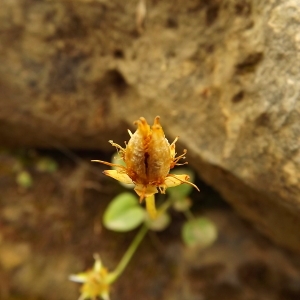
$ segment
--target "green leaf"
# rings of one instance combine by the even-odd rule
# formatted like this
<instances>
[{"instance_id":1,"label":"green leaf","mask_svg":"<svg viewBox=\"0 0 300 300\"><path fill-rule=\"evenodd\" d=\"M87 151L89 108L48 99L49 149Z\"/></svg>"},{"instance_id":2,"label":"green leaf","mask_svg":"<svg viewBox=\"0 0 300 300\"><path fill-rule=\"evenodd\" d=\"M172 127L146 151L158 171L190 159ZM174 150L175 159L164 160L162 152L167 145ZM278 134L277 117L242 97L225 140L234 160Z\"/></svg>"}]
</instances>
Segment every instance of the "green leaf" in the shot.
<instances>
[{"instance_id":1,"label":"green leaf","mask_svg":"<svg viewBox=\"0 0 300 300\"><path fill-rule=\"evenodd\" d=\"M187 198L178 199L173 202L173 207L176 211L183 212L189 210L192 205L192 200L190 198L186 197Z\"/></svg>"},{"instance_id":2,"label":"green leaf","mask_svg":"<svg viewBox=\"0 0 300 300\"><path fill-rule=\"evenodd\" d=\"M123 165L121 166L126 166L125 162L124 161L120 156L118 152L115 152L111 159L111 163L116 164ZM128 184L120 182L118 183L120 184L124 187L128 189L132 189L134 188L134 184ZM112 169L117 170L118 170L120 169L114 166L112 166Z\"/></svg>"},{"instance_id":3,"label":"green leaf","mask_svg":"<svg viewBox=\"0 0 300 300\"><path fill-rule=\"evenodd\" d=\"M112 157L111 160L112 163L114 164L123 165L121 166L126 166L126 165L124 161L120 156L118 152L115 152ZM119 168L117 168L113 166L112 165L112 169L116 170Z\"/></svg>"},{"instance_id":4,"label":"green leaf","mask_svg":"<svg viewBox=\"0 0 300 300\"><path fill-rule=\"evenodd\" d=\"M41 172L53 173L53 172L57 171L58 167L58 165L56 161L49 157L42 157L37 161L36 165L36 169Z\"/></svg>"},{"instance_id":5,"label":"green leaf","mask_svg":"<svg viewBox=\"0 0 300 300\"><path fill-rule=\"evenodd\" d=\"M183 240L187 246L199 246L203 248L210 246L217 238L217 229L215 225L212 221L207 218L203 217L199 217L201 218L192 219L185 223L182 229L182 236Z\"/></svg>"},{"instance_id":6,"label":"green leaf","mask_svg":"<svg viewBox=\"0 0 300 300\"><path fill-rule=\"evenodd\" d=\"M175 187L169 188L167 190L172 199L177 200L175 199L180 199L184 198L190 194L193 189L194 188L190 185L184 183L180 185ZM192 182L194 181L194 174L191 169L187 168L179 168L175 169L171 173L177 175L185 174L189 176L190 177L189 181Z\"/></svg>"},{"instance_id":7,"label":"green leaf","mask_svg":"<svg viewBox=\"0 0 300 300\"><path fill-rule=\"evenodd\" d=\"M104 213L103 220L104 226L109 229L115 231L122 232L129 231L137 227L144 221L145 217L145 210L139 205L137 197L130 193L121 193L112 200Z\"/></svg>"},{"instance_id":8,"label":"green leaf","mask_svg":"<svg viewBox=\"0 0 300 300\"><path fill-rule=\"evenodd\" d=\"M17 174L16 181L18 185L24 188L30 188L33 184L33 180L30 174L26 171L22 171Z\"/></svg>"},{"instance_id":9,"label":"green leaf","mask_svg":"<svg viewBox=\"0 0 300 300\"><path fill-rule=\"evenodd\" d=\"M149 229L153 230L154 231L161 231L163 230L170 224L171 220L170 215L166 213L161 213L163 214L159 214L157 218L155 220L151 220L149 217L146 223Z\"/></svg>"}]
</instances>

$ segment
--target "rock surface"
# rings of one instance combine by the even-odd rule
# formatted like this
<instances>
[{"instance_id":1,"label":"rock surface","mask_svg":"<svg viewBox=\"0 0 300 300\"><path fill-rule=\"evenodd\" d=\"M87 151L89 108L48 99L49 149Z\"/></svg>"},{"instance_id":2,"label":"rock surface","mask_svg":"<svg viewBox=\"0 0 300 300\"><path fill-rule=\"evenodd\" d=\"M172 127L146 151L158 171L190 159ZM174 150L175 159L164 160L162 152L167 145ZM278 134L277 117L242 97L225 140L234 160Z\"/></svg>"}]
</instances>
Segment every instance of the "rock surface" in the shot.
<instances>
[{"instance_id":1,"label":"rock surface","mask_svg":"<svg viewBox=\"0 0 300 300\"><path fill-rule=\"evenodd\" d=\"M130 123L142 115L149 119L159 114L169 139L179 135L181 144L189 150L189 162L199 173L204 180L216 189L246 218L271 239L290 249L300 252L300 192L299 183L300 151L300 104L297 83L299 79L300 11L300 0L280 1L221 1L217 0L207 1L179 0L174 2L148 1L144 32L137 26L135 19L142 14L136 11L138 1L60 1L2 0L0 44L0 133L2 144L53 147L60 145L75 148L106 148L108 138L122 142L124 129L122 122Z\"/></svg>"}]
</instances>

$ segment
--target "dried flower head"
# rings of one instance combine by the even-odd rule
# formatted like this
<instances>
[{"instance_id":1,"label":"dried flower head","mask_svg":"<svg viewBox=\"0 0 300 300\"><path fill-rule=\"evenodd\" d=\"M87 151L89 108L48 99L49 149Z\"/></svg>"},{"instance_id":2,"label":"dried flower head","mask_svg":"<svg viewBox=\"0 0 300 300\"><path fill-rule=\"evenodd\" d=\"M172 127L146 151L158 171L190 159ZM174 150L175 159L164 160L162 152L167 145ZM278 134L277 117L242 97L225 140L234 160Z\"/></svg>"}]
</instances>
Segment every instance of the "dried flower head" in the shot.
<instances>
[{"instance_id":1,"label":"dried flower head","mask_svg":"<svg viewBox=\"0 0 300 300\"><path fill-rule=\"evenodd\" d=\"M164 194L167 187L174 187L184 183L192 185L199 191L198 187L189 181L189 175L180 175L170 174L169 171L177 165L181 165L177 162L185 157L187 150L184 150L183 154L176 157L175 146L178 136L170 145L166 138L160 123L160 117L158 116L154 119L154 123L151 128L143 117L133 123L138 127L134 134L129 131L130 139L124 148L110 140L110 143L117 148L121 157L125 161L125 166L111 163L99 160L93 160L93 161L116 167L117 170L105 170L104 174L124 183L136 185L134 189L139 196L141 201L145 198L152 196L159 191Z\"/></svg>"}]
</instances>

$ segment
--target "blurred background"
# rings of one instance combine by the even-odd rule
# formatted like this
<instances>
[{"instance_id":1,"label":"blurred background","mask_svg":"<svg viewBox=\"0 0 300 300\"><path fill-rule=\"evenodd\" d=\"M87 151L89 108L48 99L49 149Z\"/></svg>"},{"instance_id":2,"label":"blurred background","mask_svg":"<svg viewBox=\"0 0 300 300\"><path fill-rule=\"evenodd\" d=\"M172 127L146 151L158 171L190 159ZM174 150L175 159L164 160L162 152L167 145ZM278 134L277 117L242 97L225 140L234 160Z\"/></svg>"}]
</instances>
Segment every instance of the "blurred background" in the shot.
<instances>
[{"instance_id":1,"label":"blurred background","mask_svg":"<svg viewBox=\"0 0 300 300\"><path fill-rule=\"evenodd\" d=\"M68 280L69 275L83 271L94 265L93 253L99 252L108 269L114 268L137 232L117 233L104 229L102 222L103 212L111 200L126 189L101 173L107 167L90 163L91 158L110 161L115 150L107 141L112 140L121 145L129 139L127 129L135 130L133 122L143 115L151 125L155 116L159 115L167 138L171 141L179 135L178 153L187 148L188 165L196 174L195 182L202 192L192 191L192 211L195 216L207 216L218 229L218 239L208 248L198 246L190 248L183 244L180 231L185 219L179 212L171 210L172 223L163 232L149 232L123 275L112 287L110 299L263 300L300 300L300 191L299 186L300 146L299 61L299 1L235 0L176 0L172 1L140 0L0 0L0 300L27 300L78 299L80 286Z\"/></svg>"}]
</instances>

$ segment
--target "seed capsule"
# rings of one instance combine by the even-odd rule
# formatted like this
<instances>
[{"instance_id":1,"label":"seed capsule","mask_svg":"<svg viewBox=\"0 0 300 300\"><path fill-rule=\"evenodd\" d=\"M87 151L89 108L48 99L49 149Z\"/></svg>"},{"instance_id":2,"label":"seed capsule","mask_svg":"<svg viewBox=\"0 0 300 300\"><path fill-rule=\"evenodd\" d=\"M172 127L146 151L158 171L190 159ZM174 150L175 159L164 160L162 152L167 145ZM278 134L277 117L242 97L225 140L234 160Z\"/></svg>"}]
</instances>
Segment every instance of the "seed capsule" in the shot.
<instances>
[{"instance_id":1,"label":"seed capsule","mask_svg":"<svg viewBox=\"0 0 300 300\"><path fill-rule=\"evenodd\" d=\"M125 148L124 148L110 140L111 144L116 147L125 163L126 166L112 164L107 162L96 160L95 161L111 166L117 167L117 170L105 170L104 174L124 183L133 183L135 186L135 191L139 196L141 201L146 197L150 197L159 191L165 193L166 188L176 186L185 183L192 185L199 191L198 187L189 181L189 175L181 175L169 174L170 169L177 165L179 160L184 157L187 151L185 149L182 155L176 157L175 144L178 138L170 145L166 138L160 123L160 117L158 116L154 119L154 123L151 128L143 117L134 123L138 127L134 134L129 133L131 137Z\"/></svg>"}]
</instances>

